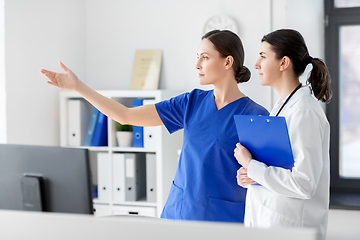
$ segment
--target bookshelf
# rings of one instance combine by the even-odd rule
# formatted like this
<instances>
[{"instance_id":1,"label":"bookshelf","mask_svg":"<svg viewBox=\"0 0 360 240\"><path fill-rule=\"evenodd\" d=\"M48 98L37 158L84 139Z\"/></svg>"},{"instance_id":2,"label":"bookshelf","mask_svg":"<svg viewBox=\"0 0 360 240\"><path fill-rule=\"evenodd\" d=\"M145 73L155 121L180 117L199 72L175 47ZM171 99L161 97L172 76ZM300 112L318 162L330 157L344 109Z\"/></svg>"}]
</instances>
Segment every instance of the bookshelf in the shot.
<instances>
[{"instance_id":1,"label":"bookshelf","mask_svg":"<svg viewBox=\"0 0 360 240\"><path fill-rule=\"evenodd\" d=\"M156 147L151 148L137 147L119 147L116 138L116 123L111 119L107 117L107 124L108 146L104 146L96 147L79 144L77 146L69 145L69 133L68 129L70 124L68 104L69 100L84 100L88 113L92 111L93 107L87 102L76 92L64 91L60 93L60 145L63 147L87 148L89 151L93 185L98 186L99 181L105 181L101 176L105 175L108 183L106 198L93 198L95 216L118 215L129 215L133 214L154 217L159 217L167 198L176 170L178 162L178 152L182 145L182 130L170 135L164 126L151 127L153 132L157 137ZM113 172L114 162L113 156L121 154L129 154L131 153L140 154L155 153L156 171L156 201L149 202L146 197L135 201L115 200L115 186L114 179L120 177ZM168 99L181 93L172 91L160 90L109 90L105 91L97 91L102 95L121 103L128 107L132 107L132 99L140 99L154 100L157 102ZM104 167L101 167L103 172L98 177L98 157L102 154L107 154L108 157L104 175ZM84 121L84 124L89 124L89 121ZM121 177L125 178L125 175Z\"/></svg>"}]
</instances>

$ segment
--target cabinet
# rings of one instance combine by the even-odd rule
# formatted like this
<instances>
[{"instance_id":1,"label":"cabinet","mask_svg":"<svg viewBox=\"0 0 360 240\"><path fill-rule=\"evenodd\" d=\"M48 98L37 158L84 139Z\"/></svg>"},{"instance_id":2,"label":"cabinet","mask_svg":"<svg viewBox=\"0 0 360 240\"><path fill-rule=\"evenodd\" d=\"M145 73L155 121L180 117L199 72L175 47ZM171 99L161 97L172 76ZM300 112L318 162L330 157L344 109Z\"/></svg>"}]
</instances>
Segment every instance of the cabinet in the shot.
<instances>
[{"instance_id":1,"label":"cabinet","mask_svg":"<svg viewBox=\"0 0 360 240\"><path fill-rule=\"evenodd\" d=\"M182 145L182 130L170 135L164 126L150 127L144 127L144 133L150 133L154 138L153 144L148 144L143 147L119 147L116 138L116 122L107 117L107 146L96 147L88 146L84 146L84 133L75 141L70 138L74 137L70 131L74 126L78 129L82 128L84 124L88 127L93 107L76 92L64 91L60 93L60 145L64 147L85 148L89 149L93 185L97 187L97 191L98 197L93 199L95 216L133 214L146 216L159 217L166 200L174 177L178 162L178 153ZM130 200L123 194L119 194L119 191L124 190L127 177L131 176L131 171L134 171L135 163L128 159L135 156L139 156L143 159L151 159L145 165L146 169L156 172L155 178L147 181L152 181L153 185L147 194L143 198ZM123 104L128 107L132 107L132 103L134 99L140 99L153 100L157 102L168 99L181 93L162 90L111 90L107 91L97 91L102 95ZM69 104L73 100L81 100L82 110L81 108L82 115L75 112L70 112L74 109L73 105ZM139 179L146 182L146 176ZM82 116L87 113L87 117Z\"/></svg>"}]
</instances>

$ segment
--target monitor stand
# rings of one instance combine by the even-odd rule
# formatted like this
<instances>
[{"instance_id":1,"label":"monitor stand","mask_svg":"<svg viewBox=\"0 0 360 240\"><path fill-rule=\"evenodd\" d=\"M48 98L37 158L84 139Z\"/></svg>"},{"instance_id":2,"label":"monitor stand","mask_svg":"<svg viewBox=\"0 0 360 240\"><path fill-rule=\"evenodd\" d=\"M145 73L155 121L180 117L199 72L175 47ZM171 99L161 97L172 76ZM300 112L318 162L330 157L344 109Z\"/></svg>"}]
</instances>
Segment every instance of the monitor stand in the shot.
<instances>
[{"instance_id":1,"label":"monitor stand","mask_svg":"<svg viewBox=\"0 0 360 240\"><path fill-rule=\"evenodd\" d=\"M42 198L43 194L42 191L43 187L43 180L42 176L33 174L24 174L20 179L21 182L23 210L30 211L43 211L43 202Z\"/></svg>"}]
</instances>

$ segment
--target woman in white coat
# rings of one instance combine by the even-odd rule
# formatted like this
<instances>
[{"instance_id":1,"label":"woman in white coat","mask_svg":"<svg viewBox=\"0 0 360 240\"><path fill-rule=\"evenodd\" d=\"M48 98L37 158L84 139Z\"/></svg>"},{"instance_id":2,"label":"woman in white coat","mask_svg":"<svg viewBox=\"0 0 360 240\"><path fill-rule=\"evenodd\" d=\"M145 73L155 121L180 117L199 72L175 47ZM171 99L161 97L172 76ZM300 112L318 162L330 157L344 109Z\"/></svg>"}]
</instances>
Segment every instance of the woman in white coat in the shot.
<instances>
[{"instance_id":1,"label":"woman in white coat","mask_svg":"<svg viewBox=\"0 0 360 240\"><path fill-rule=\"evenodd\" d=\"M332 94L330 88L330 78L327 68L322 60L310 56L303 38L298 31L286 29L282 29L270 33L264 36L261 41L260 56L254 67L259 70L261 84L265 86L271 86L279 93L280 99L271 112L271 116L284 116L286 120L295 163L291 171L278 167L268 166L251 158L251 153L239 143L234 151L235 157L242 166L238 171L237 178L238 184L248 188L245 213L245 225L251 227L297 227L301 228L306 227L317 228L323 240L326 236L329 201L329 146L330 130L328 121L321 107L312 95L323 102L328 103ZM313 67L307 85L302 86L298 77L303 73L309 62ZM257 182L261 185L253 185Z\"/></svg>"}]
</instances>

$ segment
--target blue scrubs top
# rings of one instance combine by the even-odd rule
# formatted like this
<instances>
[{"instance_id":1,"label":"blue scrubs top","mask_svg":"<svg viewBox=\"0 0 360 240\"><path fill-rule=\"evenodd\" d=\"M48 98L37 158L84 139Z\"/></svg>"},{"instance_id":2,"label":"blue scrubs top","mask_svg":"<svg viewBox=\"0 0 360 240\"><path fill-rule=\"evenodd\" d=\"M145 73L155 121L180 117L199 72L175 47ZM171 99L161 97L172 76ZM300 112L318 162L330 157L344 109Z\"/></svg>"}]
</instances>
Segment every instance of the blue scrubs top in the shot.
<instances>
[{"instance_id":1,"label":"blue scrubs top","mask_svg":"<svg viewBox=\"0 0 360 240\"><path fill-rule=\"evenodd\" d=\"M246 189L237 185L236 175L240 166L234 156L234 151L238 138L233 116L237 114L254 115L269 115L268 111L247 97L240 98L217 111L213 90L207 91L197 89L156 104L157 111L163 123L170 133L184 128L183 145L176 174L168 198L161 215L162 218L173 219L218 221L233 222L243 222L244 217Z\"/></svg>"}]
</instances>

